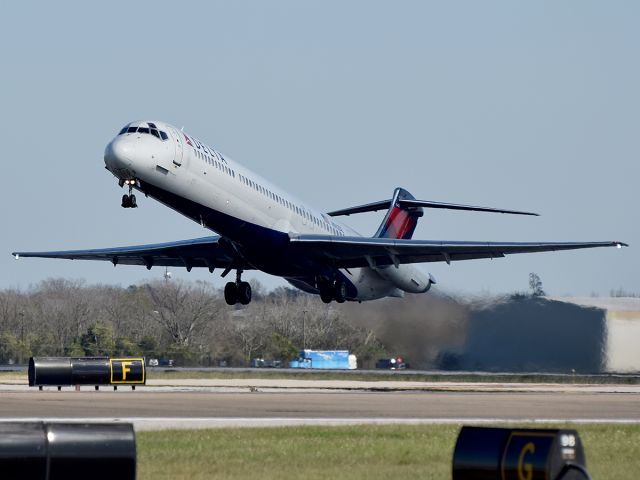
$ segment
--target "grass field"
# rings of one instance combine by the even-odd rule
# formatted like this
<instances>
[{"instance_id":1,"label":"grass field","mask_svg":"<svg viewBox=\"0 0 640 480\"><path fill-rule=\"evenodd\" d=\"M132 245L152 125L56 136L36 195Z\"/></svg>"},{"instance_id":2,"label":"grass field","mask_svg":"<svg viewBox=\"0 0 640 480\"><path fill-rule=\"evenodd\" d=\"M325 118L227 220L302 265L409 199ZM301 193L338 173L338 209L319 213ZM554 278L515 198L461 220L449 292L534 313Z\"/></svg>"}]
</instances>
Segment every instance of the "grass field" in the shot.
<instances>
[{"instance_id":1,"label":"grass field","mask_svg":"<svg viewBox=\"0 0 640 480\"><path fill-rule=\"evenodd\" d=\"M141 432L137 434L138 480L179 479L258 479L271 480L287 478L314 479L338 478L345 479L449 479L451 475L451 459L460 425L420 425L416 426L384 426L253 428ZM640 468L640 425L568 425L545 425L577 429L583 441L588 467L593 479L637 479Z\"/></svg>"},{"instance_id":2,"label":"grass field","mask_svg":"<svg viewBox=\"0 0 640 480\"><path fill-rule=\"evenodd\" d=\"M569 375L545 374L517 374L457 373L442 372L425 374L408 372L398 372L382 370L365 371L361 370L347 371L322 371L267 369L261 370L225 369L207 370L178 370L162 368L147 368L147 379L161 380L184 379L285 379L320 380L379 381L452 382L529 383L623 384L640 384L640 375L635 374L587 375L583 374ZM0 372L0 380L27 380L26 368L22 371Z\"/></svg>"},{"instance_id":3,"label":"grass field","mask_svg":"<svg viewBox=\"0 0 640 480\"><path fill-rule=\"evenodd\" d=\"M163 369L147 369L148 379L293 379L316 380L381 381L450 382L484 382L507 383L515 382L534 383L569 383L592 384L640 384L640 375L570 375L538 374L519 374L449 373L445 372L434 374L407 373L390 371L313 371L303 370L299 371L271 369L259 370L242 370L238 369L228 370L191 371Z\"/></svg>"}]
</instances>

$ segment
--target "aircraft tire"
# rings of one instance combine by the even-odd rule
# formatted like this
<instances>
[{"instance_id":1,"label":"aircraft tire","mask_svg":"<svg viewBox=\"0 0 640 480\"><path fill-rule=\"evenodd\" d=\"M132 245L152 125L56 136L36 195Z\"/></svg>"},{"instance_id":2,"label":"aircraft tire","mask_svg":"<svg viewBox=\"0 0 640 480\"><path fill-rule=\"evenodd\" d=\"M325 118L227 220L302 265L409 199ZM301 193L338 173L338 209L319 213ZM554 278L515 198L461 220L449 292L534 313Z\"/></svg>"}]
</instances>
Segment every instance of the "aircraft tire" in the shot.
<instances>
[{"instance_id":1,"label":"aircraft tire","mask_svg":"<svg viewBox=\"0 0 640 480\"><path fill-rule=\"evenodd\" d=\"M233 282L228 282L225 286L224 292L224 296L225 300L228 305L235 305L238 300L238 289L237 285Z\"/></svg>"},{"instance_id":2,"label":"aircraft tire","mask_svg":"<svg viewBox=\"0 0 640 480\"><path fill-rule=\"evenodd\" d=\"M336 280L334 287L334 299L339 303L344 303L346 299L346 284L340 280Z\"/></svg>"},{"instance_id":3,"label":"aircraft tire","mask_svg":"<svg viewBox=\"0 0 640 480\"><path fill-rule=\"evenodd\" d=\"M250 284L247 282L241 282L237 288L237 294L238 300L242 305L246 305L250 303L252 296L252 292Z\"/></svg>"},{"instance_id":4,"label":"aircraft tire","mask_svg":"<svg viewBox=\"0 0 640 480\"><path fill-rule=\"evenodd\" d=\"M327 282L323 282L318 284L318 288L321 299L325 304L331 303L333 299L333 292L332 285Z\"/></svg>"},{"instance_id":5,"label":"aircraft tire","mask_svg":"<svg viewBox=\"0 0 640 480\"><path fill-rule=\"evenodd\" d=\"M125 195L122 196L122 201L121 206L124 208L130 208L130 201L129 196L125 194Z\"/></svg>"},{"instance_id":6,"label":"aircraft tire","mask_svg":"<svg viewBox=\"0 0 640 480\"><path fill-rule=\"evenodd\" d=\"M130 207L133 208L137 208L137 203L135 195L131 194L133 195L130 195L130 201L129 199Z\"/></svg>"}]
</instances>

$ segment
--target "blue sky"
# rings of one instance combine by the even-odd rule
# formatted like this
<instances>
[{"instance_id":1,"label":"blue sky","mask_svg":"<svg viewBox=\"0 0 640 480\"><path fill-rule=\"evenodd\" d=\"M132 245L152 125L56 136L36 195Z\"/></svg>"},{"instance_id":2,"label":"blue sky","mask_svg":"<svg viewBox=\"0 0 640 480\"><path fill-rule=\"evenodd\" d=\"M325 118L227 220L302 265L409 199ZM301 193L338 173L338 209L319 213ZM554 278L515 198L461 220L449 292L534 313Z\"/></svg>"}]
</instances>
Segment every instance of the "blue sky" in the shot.
<instances>
[{"instance_id":1,"label":"blue sky","mask_svg":"<svg viewBox=\"0 0 640 480\"><path fill-rule=\"evenodd\" d=\"M121 191L102 161L104 147L123 125L135 119L158 119L173 123L318 208L326 211L390 197L395 186L404 186L418 198L536 211L540 218L427 210L414 237L426 239L524 241L623 240L632 248L512 256L505 259L428 265L443 290L496 293L527 289L529 272L537 272L550 295L605 293L618 288L640 293L640 227L637 214L639 167L640 4L636 2L442 2L300 1L160 2L149 3L115 2L9 2L0 19L0 54L2 69L0 132L5 164L0 200L3 231L0 240L0 287L27 287L46 278L59 276L126 285L162 276L163 271L96 263L11 258L11 251L101 247L166 241L206 235L202 228L149 199L139 199L140 209L121 209ZM373 234L382 214L364 214L346 221L363 234ZM224 283L218 274L173 269L174 276ZM281 281L259 274L258 279L271 288Z\"/></svg>"}]
</instances>

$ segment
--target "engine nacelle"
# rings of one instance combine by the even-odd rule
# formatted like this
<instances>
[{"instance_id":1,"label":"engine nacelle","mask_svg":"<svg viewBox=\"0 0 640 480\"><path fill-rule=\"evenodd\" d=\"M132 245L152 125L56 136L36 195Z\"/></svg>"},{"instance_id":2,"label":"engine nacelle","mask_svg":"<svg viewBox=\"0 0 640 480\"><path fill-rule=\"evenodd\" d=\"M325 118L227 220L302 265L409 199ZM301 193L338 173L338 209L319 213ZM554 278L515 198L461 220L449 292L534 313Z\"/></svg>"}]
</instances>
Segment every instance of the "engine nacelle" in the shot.
<instances>
[{"instance_id":1,"label":"engine nacelle","mask_svg":"<svg viewBox=\"0 0 640 480\"><path fill-rule=\"evenodd\" d=\"M437 283L431 274L425 274L412 265L405 264L397 266L392 265L384 267L378 267L376 270L381 277L390 282L399 289L405 292L412 293L425 293L430 289L431 285Z\"/></svg>"}]
</instances>

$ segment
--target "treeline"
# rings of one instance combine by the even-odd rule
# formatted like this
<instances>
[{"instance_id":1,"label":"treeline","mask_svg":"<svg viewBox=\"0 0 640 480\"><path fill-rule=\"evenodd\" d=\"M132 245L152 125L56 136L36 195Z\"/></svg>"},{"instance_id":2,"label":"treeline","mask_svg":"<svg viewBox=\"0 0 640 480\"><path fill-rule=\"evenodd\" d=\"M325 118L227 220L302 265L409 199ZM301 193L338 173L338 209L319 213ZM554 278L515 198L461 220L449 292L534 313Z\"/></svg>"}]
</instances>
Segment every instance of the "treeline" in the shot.
<instances>
[{"instance_id":1,"label":"treeline","mask_svg":"<svg viewBox=\"0 0 640 480\"><path fill-rule=\"evenodd\" d=\"M25 291L10 289L0 291L0 363L26 363L30 356L144 356L148 358L173 359L176 365L228 366L248 366L251 358L258 357L287 361L294 358L301 347L317 349L347 349L356 354L363 365L370 366L379 357L387 354L383 345L372 330L348 321L346 310L323 304L317 297L283 287L267 293L259 286L254 286L254 300L246 307L229 307L225 302L221 291L205 281L189 282L178 280L158 281L126 288L107 285L87 285L80 281L49 279Z\"/></svg>"},{"instance_id":2,"label":"treeline","mask_svg":"<svg viewBox=\"0 0 640 480\"><path fill-rule=\"evenodd\" d=\"M171 279L124 287L109 285L89 285L77 280L48 279L26 290L8 289L0 290L0 363L26 363L31 356L144 356L148 358L173 359L177 366L248 366L252 358L287 361L293 359L301 348L348 350L357 355L359 367L372 368L378 358L402 356L415 368L441 368L448 352L461 351L476 317L501 304L511 302L516 309L520 300L539 297L525 293L496 297L486 296L457 298L436 289L426 294L364 302L324 305L318 296L306 294L296 289L283 287L267 292L257 284L253 284L253 299L250 305L230 307L224 301L222 291L208 282Z\"/></svg>"}]
</instances>

